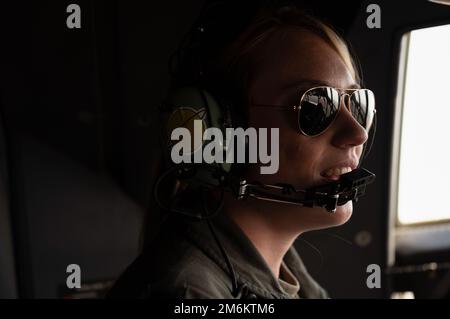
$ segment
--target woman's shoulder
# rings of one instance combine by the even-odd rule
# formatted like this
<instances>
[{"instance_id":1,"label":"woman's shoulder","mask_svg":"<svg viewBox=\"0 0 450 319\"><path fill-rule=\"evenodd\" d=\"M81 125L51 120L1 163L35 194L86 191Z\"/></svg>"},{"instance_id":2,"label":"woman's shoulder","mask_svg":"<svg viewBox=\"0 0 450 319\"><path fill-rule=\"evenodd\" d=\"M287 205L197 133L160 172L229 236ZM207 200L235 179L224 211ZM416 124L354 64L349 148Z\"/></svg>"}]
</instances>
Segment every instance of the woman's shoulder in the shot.
<instances>
[{"instance_id":1,"label":"woman's shoulder","mask_svg":"<svg viewBox=\"0 0 450 319\"><path fill-rule=\"evenodd\" d=\"M144 297L151 298L204 298L202 299L216 298L220 299L225 298L232 298L231 291L232 290L231 283L227 275L215 262L210 259L198 249L192 247L184 253L180 254L180 258L175 264L169 265L166 271L156 272L153 277L149 282L146 288Z\"/></svg>"},{"instance_id":2,"label":"woman's shoulder","mask_svg":"<svg viewBox=\"0 0 450 319\"><path fill-rule=\"evenodd\" d=\"M126 298L231 298L231 283L227 275L221 267L198 247L179 233L171 233L155 238L152 244L145 248L139 257L129 266L116 283L108 296L112 298L126 296Z\"/></svg>"},{"instance_id":3,"label":"woman's shoulder","mask_svg":"<svg viewBox=\"0 0 450 319\"><path fill-rule=\"evenodd\" d=\"M218 265L195 246L184 244L183 249L179 249L167 253L172 254L170 260L164 258L160 260L158 267L151 267L153 273L147 285L142 297L149 298L231 298L231 284L227 275Z\"/></svg>"}]
</instances>

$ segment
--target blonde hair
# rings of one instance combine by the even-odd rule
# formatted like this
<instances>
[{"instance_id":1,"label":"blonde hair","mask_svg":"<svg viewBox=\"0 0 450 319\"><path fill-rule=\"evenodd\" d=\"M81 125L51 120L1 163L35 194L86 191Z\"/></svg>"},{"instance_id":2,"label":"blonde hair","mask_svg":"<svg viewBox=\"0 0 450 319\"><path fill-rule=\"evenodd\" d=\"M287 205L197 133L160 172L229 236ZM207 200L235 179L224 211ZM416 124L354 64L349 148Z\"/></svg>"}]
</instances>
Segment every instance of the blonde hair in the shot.
<instances>
[{"instance_id":1,"label":"blonde hair","mask_svg":"<svg viewBox=\"0 0 450 319\"><path fill-rule=\"evenodd\" d=\"M360 69L352 53L348 43L329 25L319 19L307 14L296 7L289 6L273 10L266 10L259 12L250 24L224 52L219 60L218 65L222 69L219 73L226 77L228 83L233 83L236 89L240 91L240 95L245 94L252 74L253 64L261 50L256 49L262 45L275 33L287 28L296 27L306 29L316 34L330 45L339 55L350 71L357 84L361 84Z\"/></svg>"}]
</instances>

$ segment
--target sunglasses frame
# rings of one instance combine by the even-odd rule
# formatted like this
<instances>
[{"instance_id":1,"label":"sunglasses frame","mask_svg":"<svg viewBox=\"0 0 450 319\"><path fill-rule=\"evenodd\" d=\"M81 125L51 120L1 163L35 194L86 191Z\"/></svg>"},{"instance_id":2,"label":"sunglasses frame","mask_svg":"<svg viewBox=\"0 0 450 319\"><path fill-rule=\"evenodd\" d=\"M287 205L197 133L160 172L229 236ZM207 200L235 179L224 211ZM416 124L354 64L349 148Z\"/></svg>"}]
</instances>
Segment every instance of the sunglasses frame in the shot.
<instances>
[{"instance_id":1,"label":"sunglasses frame","mask_svg":"<svg viewBox=\"0 0 450 319\"><path fill-rule=\"evenodd\" d=\"M318 136L322 134L332 126L338 115L341 109L342 101L342 96L347 96L350 102L351 98L356 91L366 90L371 92L374 96L373 91L364 88L350 89L340 88L336 88L329 86L317 86L308 89L303 93L299 101L299 105L277 105L257 104L251 103L252 106L261 107L265 107L280 108L280 109L297 111L297 123L300 133L306 136L313 137ZM315 89L325 89L332 89L338 92L339 104L336 114L332 120L327 127L317 134L313 135L305 133L300 125L300 121L299 121L301 109L301 104L306 94L311 91ZM373 125L373 120L368 130L361 125L352 114L352 116L358 124L362 127L368 132ZM376 109L374 105L373 112L373 118L375 118L376 113ZM344 93L340 93L343 91L352 91L352 94ZM351 113L350 107L350 103L346 106ZM345 99L344 102L345 105Z\"/></svg>"}]
</instances>

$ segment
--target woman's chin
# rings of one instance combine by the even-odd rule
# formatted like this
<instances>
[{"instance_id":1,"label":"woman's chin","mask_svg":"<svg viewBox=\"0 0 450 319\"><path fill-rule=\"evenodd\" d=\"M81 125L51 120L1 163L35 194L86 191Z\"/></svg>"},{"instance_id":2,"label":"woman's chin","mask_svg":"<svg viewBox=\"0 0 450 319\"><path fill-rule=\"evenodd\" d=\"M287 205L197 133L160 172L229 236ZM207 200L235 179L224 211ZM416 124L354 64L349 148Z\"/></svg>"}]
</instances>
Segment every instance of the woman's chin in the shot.
<instances>
[{"instance_id":1,"label":"woman's chin","mask_svg":"<svg viewBox=\"0 0 450 319\"><path fill-rule=\"evenodd\" d=\"M314 208L307 212L308 213L299 214L299 224L305 227L306 231L323 229L335 227L345 224L350 218L352 214L353 206L352 200L345 204L337 207L336 212L332 213L327 212L324 208Z\"/></svg>"},{"instance_id":2,"label":"woman's chin","mask_svg":"<svg viewBox=\"0 0 450 319\"><path fill-rule=\"evenodd\" d=\"M352 201L348 201L347 203L341 206L338 206L335 213L330 213L326 212L327 215L328 213L328 218L327 222L329 222L329 227L338 226L345 224L351 217L353 209L353 203Z\"/></svg>"}]
</instances>

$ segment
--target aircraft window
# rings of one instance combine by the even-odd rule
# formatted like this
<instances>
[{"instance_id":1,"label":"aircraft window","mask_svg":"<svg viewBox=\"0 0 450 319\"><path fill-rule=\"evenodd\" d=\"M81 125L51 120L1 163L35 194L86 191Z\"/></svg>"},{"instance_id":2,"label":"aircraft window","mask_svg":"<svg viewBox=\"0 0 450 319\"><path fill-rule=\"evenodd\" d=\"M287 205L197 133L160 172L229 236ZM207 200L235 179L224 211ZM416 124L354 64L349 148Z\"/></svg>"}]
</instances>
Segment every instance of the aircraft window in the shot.
<instances>
[{"instance_id":1,"label":"aircraft window","mask_svg":"<svg viewBox=\"0 0 450 319\"><path fill-rule=\"evenodd\" d=\"M450 206L448 202L450 195L450 25L446 25L415 30L406 34L403 39L403 46L404 65L401 71L399 83L403 90L403 95L400 103L402 115L400 125L399 161L398 165L397 222L401 225L442 221L450 219Z\"/></svg>"}]
</instances>

